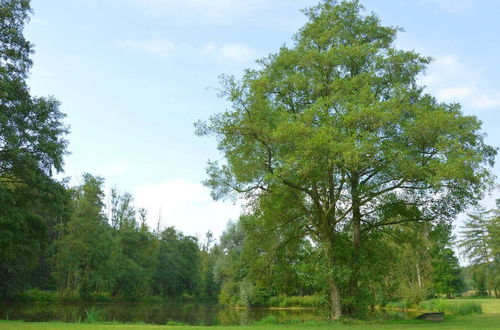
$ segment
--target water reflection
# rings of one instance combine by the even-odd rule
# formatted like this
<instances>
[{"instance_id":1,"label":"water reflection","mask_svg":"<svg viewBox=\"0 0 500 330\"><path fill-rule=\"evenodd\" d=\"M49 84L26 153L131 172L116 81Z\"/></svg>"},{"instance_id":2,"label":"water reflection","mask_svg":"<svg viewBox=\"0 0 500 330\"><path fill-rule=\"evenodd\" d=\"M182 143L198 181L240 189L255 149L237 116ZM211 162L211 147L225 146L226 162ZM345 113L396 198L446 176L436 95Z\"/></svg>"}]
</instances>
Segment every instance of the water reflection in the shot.
<instances>
[{"instance_id":1,"label":"water reflection","mask_svg":"<svg viewBox=\"0 0 500 330\"><path fill-rule=\"evenodd\" d=\"M246 325L270 316L280 323L297 322L326 319L327 315L320 310L305 309L301 310L239 309L225 308L215 303L199 303L172 302L159 304L136 303L132 304L104 303L47 303L25 304L0 304L0 318L9 320L40 321L84 322L90 312L97 314L100 321L139 322L161 324L165 324L170 321L174 321L194 325ZM370 316L372 318L397 318L402 319L414 316L403 312L379 312Z\"/></svg>"}]
</instances>

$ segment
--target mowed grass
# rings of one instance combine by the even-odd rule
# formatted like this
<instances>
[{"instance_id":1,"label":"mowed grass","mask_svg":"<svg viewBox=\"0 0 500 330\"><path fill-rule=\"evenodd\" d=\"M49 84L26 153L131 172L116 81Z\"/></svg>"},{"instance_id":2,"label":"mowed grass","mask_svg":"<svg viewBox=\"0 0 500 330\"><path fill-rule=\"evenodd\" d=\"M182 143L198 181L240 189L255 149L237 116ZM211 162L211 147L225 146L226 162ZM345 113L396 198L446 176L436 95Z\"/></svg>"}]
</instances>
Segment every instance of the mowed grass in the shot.
<instances>
[{"instance_id":1,"label":"mowed grass","mask_svg":"<svg viewBox=\"0 0 500 330\"><path fill-rule=\"evenodd\" d=\"M456 299L447 301L454 303L458 303L466 301L472 301L480 303L483 307L483 314L478 315L460 316L446 316L445 322L429 322L417 320L401 321L398 322L394 321L383 322L379 321L352 321L344 323L337 322L333 323L325 322L319 322L288 324L272 324L248 326L216 326L212 327L196 326L171 326L140 324L100 323L95 324L75 323L51 322L0 321L0 329L16 329L21 330L28 329L32 330L37 329L105 329L116 330L120 329L135 330L161 329L172 330L176 329L183 330L272 330L299 329L311 329L315 330L338 329L354 330L363 329L405 329L409 330L442 329L470 330L475 329L500 329L500 299Z\"/></svg>"},{"instance_id":2,"label":"mowed grass","mask_svg":"<svg viewBox=\"0 0 500 330\"><path fill-rule=\"evenodd\" d=\"M379 323L367 322L353 322L352 324L332 323L327 322L275 325L243 326L216 326L212 327L194 326L171 326L136 324L95 324L73 323L51 322L35 322L31 323L16 321L0 321L0 329L34 330L35 329L103 329L116 330L120 329L135 330L140 330L161 329L172 330L176 329L181 330L257 330L314 329L320 330L333 329L358 330L365 329L405 329L409 330L442 329L468 330L477 329L499 329L500 321L500 313L492 314L486 314L456 317L447 317L445 322L408 321Z\"/></svg>"}]
</instances>

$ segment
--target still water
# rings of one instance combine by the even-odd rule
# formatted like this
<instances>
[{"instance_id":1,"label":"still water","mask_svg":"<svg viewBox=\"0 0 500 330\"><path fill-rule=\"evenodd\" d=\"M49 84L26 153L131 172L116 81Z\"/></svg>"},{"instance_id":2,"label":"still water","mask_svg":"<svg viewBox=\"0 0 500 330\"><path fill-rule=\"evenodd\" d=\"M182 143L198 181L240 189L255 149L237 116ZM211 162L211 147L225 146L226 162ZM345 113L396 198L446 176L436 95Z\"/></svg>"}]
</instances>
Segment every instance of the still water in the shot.
<instances>
[{"instance_id":1,"label":"still water","mask_svg":"<svg viewBox=\"0 0 500 330\"><path fill-rule=\"evenodd\" d=\"M137 303L131 304L117 303L49 303L13 304L0 304L0 319L32 321L50 321L83 322L89 317L97 317L99 321L138 322L161 324L165 324L172 321L193 325L241 325L250 324L272 315L278 323L299 322L326 319L327 317L324 311L310 309L294 310L244 309L235 309L225 308L215 303L199 303L171 302L159 304ZM385 313L374 315L375 318L393 318L402 319L414 316L401 312Z\"/></svg>"}]
</instances>

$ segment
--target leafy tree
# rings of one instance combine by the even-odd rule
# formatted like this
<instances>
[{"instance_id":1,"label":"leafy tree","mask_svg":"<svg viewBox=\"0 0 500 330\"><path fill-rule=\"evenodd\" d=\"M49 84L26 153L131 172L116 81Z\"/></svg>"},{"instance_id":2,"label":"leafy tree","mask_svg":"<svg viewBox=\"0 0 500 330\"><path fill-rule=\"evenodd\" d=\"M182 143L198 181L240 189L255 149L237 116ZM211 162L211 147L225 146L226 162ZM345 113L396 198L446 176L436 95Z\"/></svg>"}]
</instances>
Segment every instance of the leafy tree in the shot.
<instances>
[{"instance_id":1,"label":"leafy tree","mask_svg":"<svg viewBox=\"0 0 500 330\"><path fill-rule=\"evenodd\" d=\"M64 116L59 110L59 102L53 98L40 98L31 96L26 82L32 62L29 57L33 52L32 46L24 37L22 33L30 11L29 0L0 0L0 7L0 151L0 183L11 182L22 182L35 185L40 177L45 178L49 177L53 170L62 171L63 157L66 153L67 142L63 137L69 130L61 123Z\"/></svg>"},{"instance_id":2,"label":"leafy tree","mask_svg":"<svg viewBox=\"0 0 500 330\"><path fill-rule=\"evenodd\" d=\"M200 245L200 273L199 296L207 298L216 298L217 294L219 290L219 287L215 279L215 264L218 257L220 253L220 248L216 243L210 230L206 234L204 242Z\"/></svg>"},{"instance_id":3,"label":"leafy tree","mask_svg":"<svg viewBox=\"0 0 500 330\"><path fill-rule=\"evenodd\" d=\"M168 227L160 233L159 240L158 264L154 278L154 293L166 297L177 297L183 294L194 294L197 292L199 280L199 252L197 242L195 238L190 236L185 236L172 227Z\"/></svg>"},{"instance_id":4,"label":"leafy tree","mask_svg":"<svg viewBox=\"0 0 500 330\"><path fill-rule=\"evenodd\" d=\"M220 286L219 301L224 304L233 305L241 305L240 300L240 283L244 280L248 273L248 268L249 264L244 262L242 258L243 247L246 234L240 220L237 222L229 222L226 229L221 236L220 241L220 250L219 257L216 262L215 269L215 277Z\"/></svg>"},{"instance_id":5,"label":"leafy tree","mask_svg":"<svg viewBox=\"0 0 500 330\"><path fill-rule=\"evenodd\" d=\"M485 283L489 292L493 292L497 298L500 297L500 279L499 275L500 269L500 261L498 232L500 232L500 223L497 210L489 210L479 207L475 211L468 214L468 218L465 222L462 233L462 238L458 246L463 250L464 254L475 267L474 273L476 281L480 286Z\"/></svg>"},{"instance_id":6,"label":"leafy tree","mask_svg":"<svg viewBox=\"0 0 500 330\"><path fill-rule=\"evenodd\" d=\"M431 248L430 249L429 254L432 259L432 287L434 292L438 294L445 294L450 298L455 294L459 292L463 289L464 284L460 278L461 270L458 260L453 249L453 239L451 232L451 226L447 224L438 224L430 233Z\"/></svg>"},{"instance_id":7,"label":"leafy tree","mask_svg":"<svg viewBox=\"0 0 500 330\"><path fill-rule=\"evenodd\" d=\"M64 292L78 292L82 298L87 299L94 292L101 292L111 289L114 277L110 262L111 253L114 248L110 229L103 211L103 200L104 194L102 190L103 179L84 173L83 184L72 191L73 202L72 200L73 209L71 217L67 224L62 228L63 233L56 243L57 252L54 258L55 266L55 277L58 283L59 290Z\"/></svg>"},{"instance_id":8,"label":"leafy tree","mask_svg":"<svg viewBox=\"0 0 500 330\"><path fill-rule=\"evenodd\" d=\"M158 252L158 242L147 226L145 222L146 215L144 210L139 210L140 223L136 220L137 214L137 210L132 206L133 198L129 193L119 194L116 189L112 189L111 194L111 217L110 221L112 225L115 245L112 254L112 265L114 272L114 285L112 289L112 293L128 300L135 300L149 294L157 264Z\"/></svg>"},{"instance_id":9,"label":"leafy tree","mask_svg":"<svg viewBox=\"0 0 500 330\"><path fill-rule=\"evenodd\" d=\"M303 233L321 248L324 259L324 280L329 287L332 319L341 317L341 292L356 304L363 275L370 272L370 261L363 258L365 240L379 228L407 222L416 222L450 218L477 199L490 181L489 168L493 163L496 150L484 143L480 120L472 116L464 116L458 104L439 103L416 83L418 75L422 74L430 60L412 51L397 50L393 45L398 28L382 26L376 14L363 15L360 2L326 0L304 12L310 20L295 34L295 42L291 47L283 46L278 52L258 61L259 69L247 70L240 81L230 77L223 77L221 95L231 102L232 108L197 124L197 135L215 135L218 140L218 146L225 156L226 163L209 162L207 185L211 187L213 198L224 198L235 192L242 194L256 210L272 214L277 225L293 220ZM282 213L279 217L268 205L282 205ZM354 313L360 307L352 304L344 309Z\"/></svg>"},{"instance_id":10,"label":"leafy tree","mask_svg":"<svg viewBox=\"0 0 500 330\"><path fill-rule=\"evenodd\" d=\"M32 63L30 56L33 52L33 46L23 37L23 29L30 13L30 4L28 0L0 0L0 230L2 234L0 240L0 297L5 297L30 285L47 281L48 263L39 263L48 252L46 248L54 237L53 226L64 219L64 211L67 197L63 186L51 177L53 170L62 171L63 157L66 153L67 142L64 137L68 130L62 123L64 115L60 112L58 101L51 97L45 98L31 96L26 82ZM42 272L45 276L35 276L34 271Z\"/></svg>"}]
</instances>

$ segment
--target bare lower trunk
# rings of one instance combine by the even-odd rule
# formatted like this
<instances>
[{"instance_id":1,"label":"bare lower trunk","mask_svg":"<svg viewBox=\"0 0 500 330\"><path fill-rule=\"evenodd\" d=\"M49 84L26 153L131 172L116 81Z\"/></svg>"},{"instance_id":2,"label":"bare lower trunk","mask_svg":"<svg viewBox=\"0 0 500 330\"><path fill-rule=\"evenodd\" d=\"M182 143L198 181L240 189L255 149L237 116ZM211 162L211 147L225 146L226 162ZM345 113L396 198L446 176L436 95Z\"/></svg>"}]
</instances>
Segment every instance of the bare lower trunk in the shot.
<instances>
[{"instance_id":1,"label":"bare lower trunk","mask_svg":"<svg viewBox=\"0 0 500 330\"><path fill-rule=\"evenodd\" d=\"M325 263L327 267L327 274L326 281L328 285L330 304L331 320L336 320L340 318L342 314L342 312L339 287L334 277L335 257L333 251L334 240L331 234L331 232L325 231L324 235L321 236L323 246L323 250L325 254Z\"/></svg>"},{"instance_id":2,"label":"bare lower trunk","mask_svg":"<svg viewBox=\"0 0 500 330\"><path fill-rule=\"evenodd\" d=\"M333 278L329 278L328 281L329 288L330 292L330 304L331 318L332 320L336 320L340 318L342 314L341 309L340 294L339 289L337 284Z\"/></svg>"},{"instance_id":3,"label":"bare lower trunk","mask_svg":"<svg viewBox=\"0 0 500 330\"><path fill-rule=\"evenodd\" d=\"M352 237L353 247L351 260L352 272L349 281L349 290L350 296L356 300L359 294L359 284L360 262L361 238L361 202L358 189L359 180L357 174L353 173L352 175L351 184L352 210L352 231L353 229ZM347 311L351 314L356 314L358 311L355 304L352 304Z\"/></svg>"},{"instance_id":4,"label":"bare lower trunk","mask_svg":"<svg viewBox=\"0 0 500 330\"><path fill-rule=\"evenodd\" d=\"M422 284L420 272L420 268L418 262L416 265L417 277L419 288L420 289L422 289Z\"/></svg>"}]
</instances>

